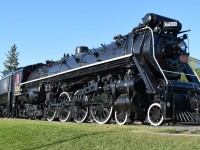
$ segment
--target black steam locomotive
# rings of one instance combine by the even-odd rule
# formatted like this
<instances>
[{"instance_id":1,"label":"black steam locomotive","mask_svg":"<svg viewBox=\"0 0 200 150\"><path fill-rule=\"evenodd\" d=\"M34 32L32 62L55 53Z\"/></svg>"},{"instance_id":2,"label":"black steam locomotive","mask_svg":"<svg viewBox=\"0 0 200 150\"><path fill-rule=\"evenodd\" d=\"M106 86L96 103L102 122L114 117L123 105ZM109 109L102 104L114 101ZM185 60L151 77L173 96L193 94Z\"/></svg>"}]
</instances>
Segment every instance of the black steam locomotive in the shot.
<instances>
[{"instance_id":1,"label":"black steam locomotive","mask_svg":"<svg viewBox=\"0 0 200 150\"><path fill-rule=\"evenodd\" d=\"M188 64L188 48L185 41L189 37L181 30L182 24L177 20L150 13L143 18L143 23L134 28L128 35L118 35L114 37L114 42L108 45L102 44L100 48L93 49L83 46L77 47L74 55L65 54L61 60L57 61L47 61L46 64L36 64L20 68L4 76L0 82L0 116L7 117L32 118L32 119L41 118L47 119L48 121L59 120L63 122L72 120L78 123L86 122L92 120L100 124L103 124L114 120L121 125L132 122L136 120L156 126L160 125L164 122L175 122L191 124L198 124L200 121L200 83L198 77ZM186 76L187 82L181 80L181 76Z\"/></svg>"}]
</instances>

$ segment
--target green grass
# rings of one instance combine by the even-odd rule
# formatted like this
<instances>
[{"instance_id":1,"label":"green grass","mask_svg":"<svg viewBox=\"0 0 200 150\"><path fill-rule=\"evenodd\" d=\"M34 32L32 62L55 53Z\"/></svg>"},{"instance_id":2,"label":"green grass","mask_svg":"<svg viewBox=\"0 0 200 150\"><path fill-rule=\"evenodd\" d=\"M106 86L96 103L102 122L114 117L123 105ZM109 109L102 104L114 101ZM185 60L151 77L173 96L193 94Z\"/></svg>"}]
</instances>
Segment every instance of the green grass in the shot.
<instances>
[{"instance_id":1,"label":"green grass","mask_svg":"<svg viewBox=\"0 0 200 150\"><path fill-rule=\"evenodd\" d=\"M147 126L140 126L136 125L130 126L121 126L112 124L106 125L91 124L62 123L58 122L36 121L27 120L7 119L0 119L0 150L7 150L5 149L14 150L43 150L47 149L54 150L66 149L73 150L88 150L92 149L96 150L101 149L119 150L148 149L189 149L187 150L196 149L200 149L200 136L191 136L194 135L200 135L199 131L191 132L185 131L181 131L181 134L175 135L170 133L177 133L176 129L172 128L158 128ZM159 134L161 133L168 133L166 134Z\"/></svg>"}]
</instances>

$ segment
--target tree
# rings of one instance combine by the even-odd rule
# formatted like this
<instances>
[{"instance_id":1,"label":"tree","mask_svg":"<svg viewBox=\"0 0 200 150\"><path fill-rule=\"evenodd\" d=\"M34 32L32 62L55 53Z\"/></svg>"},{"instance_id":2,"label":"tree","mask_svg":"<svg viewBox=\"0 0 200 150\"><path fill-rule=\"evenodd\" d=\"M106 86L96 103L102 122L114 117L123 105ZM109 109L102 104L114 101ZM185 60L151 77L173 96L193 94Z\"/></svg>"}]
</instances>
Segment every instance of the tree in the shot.
<instances>
[{"instance_id":1,"label":"tree","mask_svg":"<svg viewBox=\"0 0 200 150\"><path fill-rule=\"evenodd\" d=\"M15 44L11 47L10 51L8 51L8 54L5 54L7 58L7 60L5 60L4 64L3 62L5 69L1 72L4 74L5 74L17 68L19 64L18 60L19 52L17 52L17 48Z\"/></svg>"}]
</instances>

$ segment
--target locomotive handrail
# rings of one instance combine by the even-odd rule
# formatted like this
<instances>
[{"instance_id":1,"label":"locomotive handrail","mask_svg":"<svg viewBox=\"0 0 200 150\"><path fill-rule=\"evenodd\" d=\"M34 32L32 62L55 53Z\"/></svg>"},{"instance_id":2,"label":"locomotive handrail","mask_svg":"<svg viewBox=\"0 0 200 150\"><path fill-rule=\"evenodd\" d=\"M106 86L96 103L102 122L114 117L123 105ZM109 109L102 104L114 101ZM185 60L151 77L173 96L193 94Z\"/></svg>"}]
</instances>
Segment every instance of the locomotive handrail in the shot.
<instances>
[{"instance_id":1,"label":"locomotive handrail","mask_svg":"<svg viewBox=\"0 0 200 150\"><path fill-rule=\"evenodd\" d=\"M162 70L165 72L173 73L178 74L182 74L190 76L193 76L198 77L196 75L183 73L184 72L178 72L166 70Z\"/></svg>"},{"instance_id":2,"label":"locomotive handrail","mask_svg":"<svg viewBox=\"0 0 200 150\"><path fill-rule=\"evenodd\" d=\"M199 82L200 80L195 71L193 71L194 75L192 74L188 74L171 71L165 70L162 69L157 61L156 57L155 56L154 42L154 38L153 31L150 27L146 26L145 27L138 30L136 31L141 31L146 29L150 30L152 38L152 44L153 54L153 58L155 61L159 69L165 80L167 86L168 82L168 81L164 73L164 72L168 72L176 74L184 74L189 76L193 76L197 78Z\"/></svg>"},{"instance_id":3,"label":"locomotive handrail","mask_svg":"<svg viewBox=\"0 0 200 150\"><path fill-rule=\"evenodd\" d=\"M198 76L194 70L193 71L193 72L197 78L200 83L200 80Z\"/></svg>"},{"instance_id":4,"label":"locomotive handrail","mask_svg":"<svg viewBox=\"0 0 200 150\"><path fill-rule=\"evenodd\" d=\"M153 54L153 58L157 65L160 71L163 76L167 86L168 82L168 81L165 75L164 74L164 73L160 66L155 57L154 43L154 38L153 31L150 27L146 26L145 27L139 30L139 31L147 29L150 30L152 38L152 44Z\"/></svg>"},{"instance_id":5,"label":"locomotive handrail","mask_svg":"<svg viewBox=\"0 0 200 150\"><path fill-rule=\"evenodd\" d=\"M199 76L197 74L194 70L192 70L196 77L199 82L200 82ZM188 65L192 68L189 63ZM189 46L189 42L188 40L188 44Z\"/></svg>"},{"instance_id":6,"label":"locomotive handrail","mask_svg":"<svg viewBox=\"0 0 200 150\"><path fill-rule=\"evenodd\" d=\"M167 72L177 74L181 74L182 75L183 74L187 76L191 76L196 77L198 81L200 81L199 78L194 70L193 71L194 74L189 74L181 72L177 72L165 70L162 71Z\"/></svg>"}]
</instances>

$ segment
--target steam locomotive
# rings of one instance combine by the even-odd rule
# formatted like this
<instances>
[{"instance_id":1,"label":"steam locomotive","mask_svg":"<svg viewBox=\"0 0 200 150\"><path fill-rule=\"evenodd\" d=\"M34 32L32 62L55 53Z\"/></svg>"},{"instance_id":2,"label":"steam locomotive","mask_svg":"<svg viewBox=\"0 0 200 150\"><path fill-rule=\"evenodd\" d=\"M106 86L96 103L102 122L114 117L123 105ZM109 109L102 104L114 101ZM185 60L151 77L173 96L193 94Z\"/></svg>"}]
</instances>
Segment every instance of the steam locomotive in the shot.
<instances>
[{"instance_id":1,"label":"steam locomotive","mask_svg":"<svg viewBox=\"0 0 200 150\"><path fill-rule=\"evenodd\" d=\"M142 18L143 22L136 27L127 35L120 35L114 36L114 42L107 45L103 44L98 48L89 49L88 47L84 46L77 47L74 55L64 54L60 61L48 61L44 64L40 63L16 69L3 77L0 81L0 115L4 117L13 117L39 119L44 118L49 121L60 120L61 122L72 121L79 123L90 121L94 121L100 124L116 121L117 124L122 125L136 121L140 121L143 123L148 123L154 126L158 126L165 122L193 124L198 124L200 121L200 84L199 79L188 63L189 52L186 42L188 38L187 34L182 34L188 31L181 31L182 24L177 20L151 13ZM184 76L188 81L182 81L180 76Z\"/></svg>"}]
</instances>

